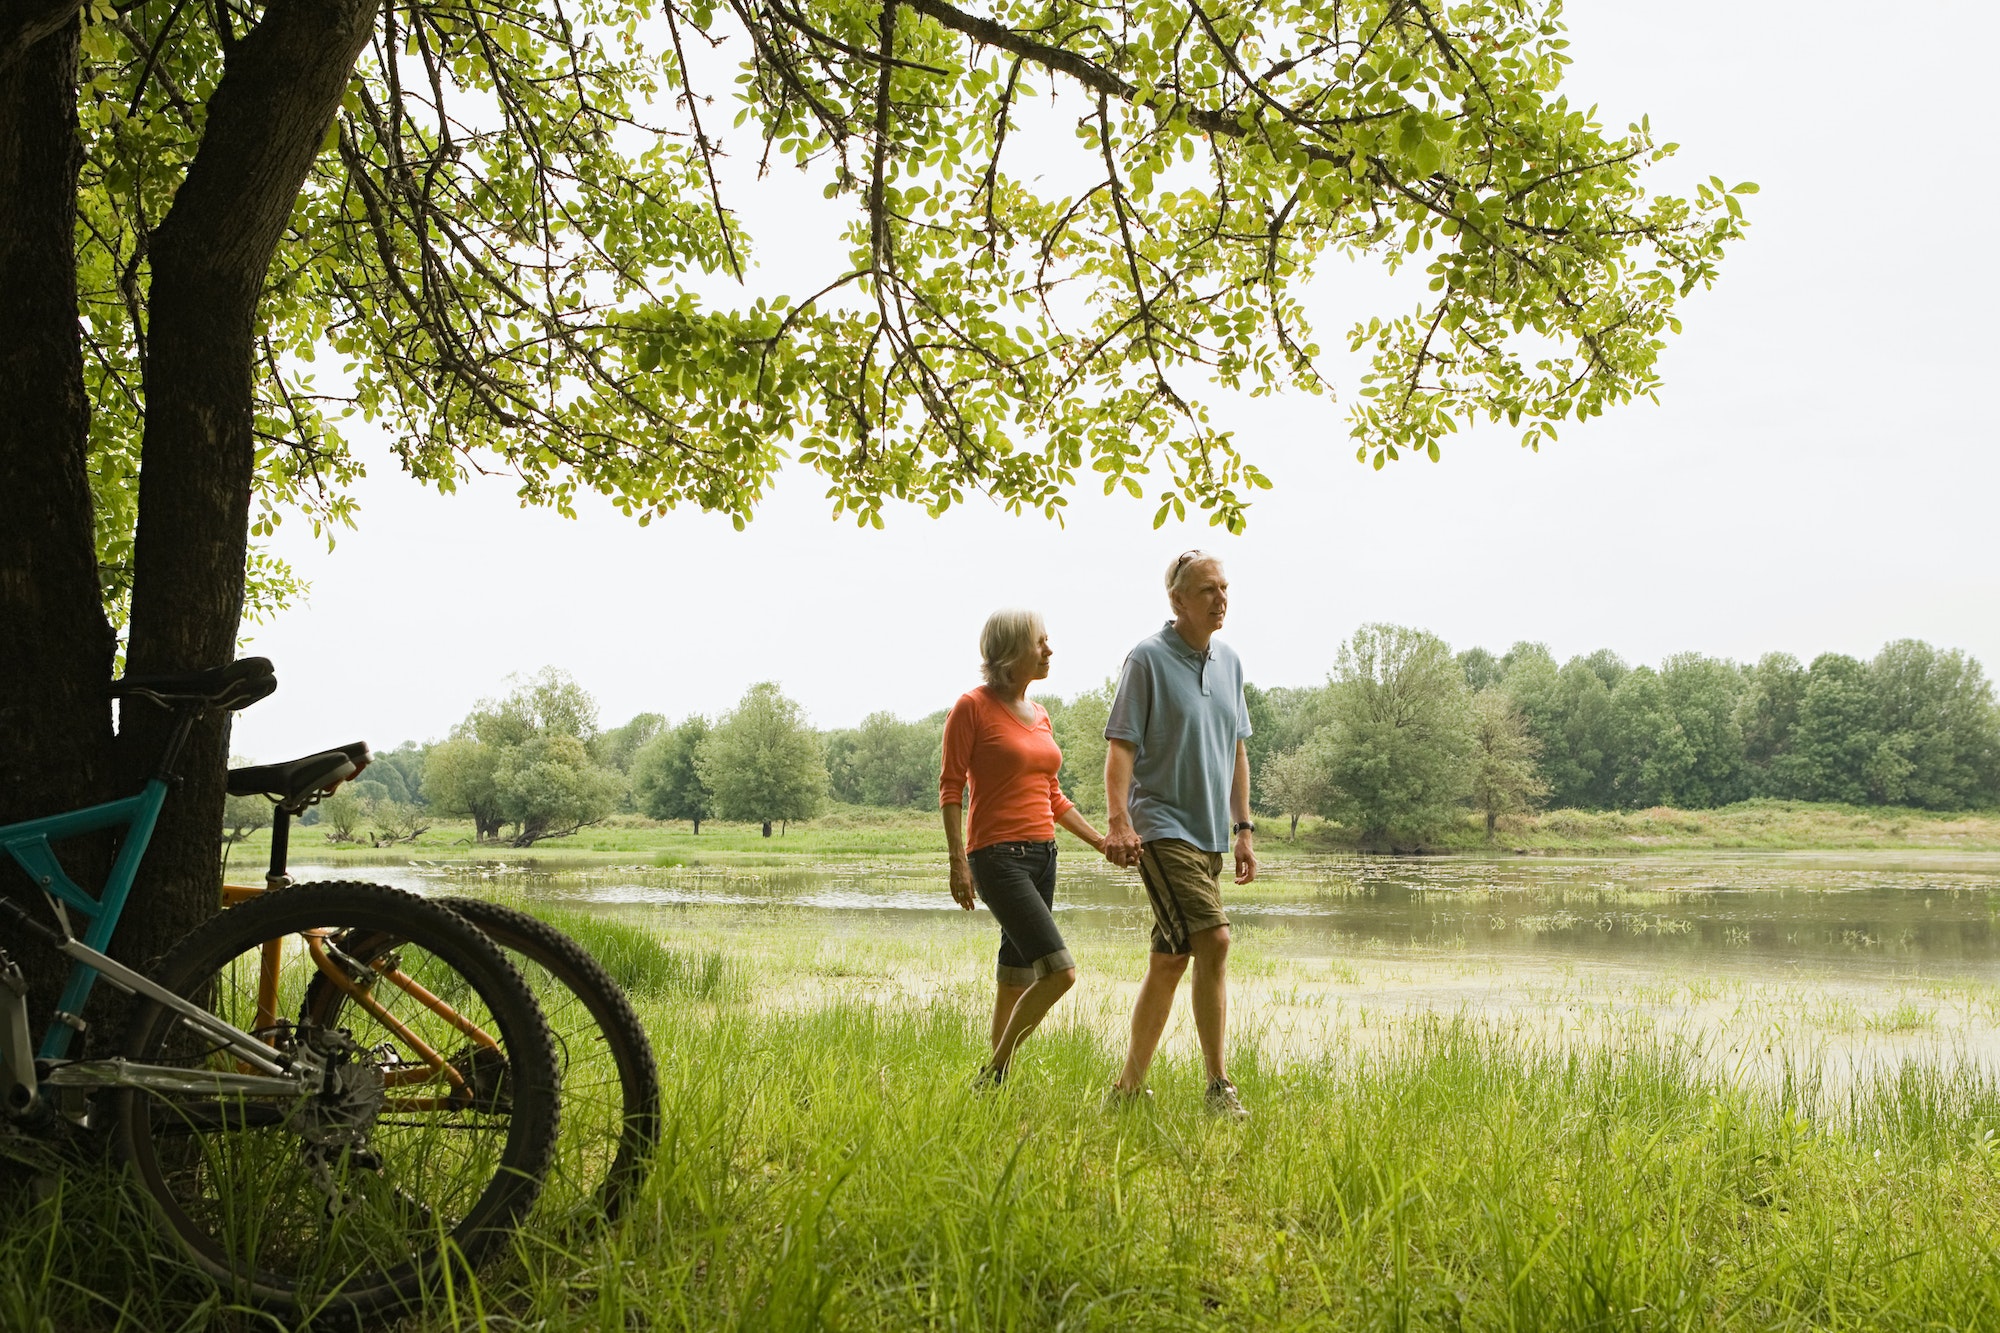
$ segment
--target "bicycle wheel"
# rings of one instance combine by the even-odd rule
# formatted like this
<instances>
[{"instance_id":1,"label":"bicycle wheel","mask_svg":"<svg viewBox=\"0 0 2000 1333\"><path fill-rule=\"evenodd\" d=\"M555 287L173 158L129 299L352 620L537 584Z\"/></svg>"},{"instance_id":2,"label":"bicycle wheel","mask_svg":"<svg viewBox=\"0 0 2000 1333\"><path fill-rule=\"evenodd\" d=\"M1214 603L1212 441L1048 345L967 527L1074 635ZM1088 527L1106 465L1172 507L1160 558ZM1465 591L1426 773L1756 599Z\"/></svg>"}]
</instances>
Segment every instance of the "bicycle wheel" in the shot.
<instances>
[{"instance_id":1,"label":"bicycle wheel","mask_svg":"<svg viewBox=\"0 0 2000 1333\"><path fill-rule=\"evenodd\" d=\"M475 898L433 899L467 919L498 945L529 985L548 1020L555 1045L563 1107L561 1132L535 1213L538 1222L571 1219L602 1220L614 1217L643 1178L658 1131L660 1097L657 1070L649 1040L623 991L586 950L569 936L525 912ZM308 1011L333 987L322 978L307 998Z\"/></svg>"},{"instance_id":2,"label":"bicycle wheel","mask_svg":"<svg viewBox=\"0 0 2000 1333\"><path fill-rule=\"evenodd\" d=\"M293 1066L319 1067L307 1094L277 1098L204 1092L195 1078L185 1090L121 1089L118 1137L161 1221L210 1275L255 1304L292 1313L334 1306L362 1313L408 1302L423 1291L447 1261L475 1266L532 1206L558 1132L559 1099L553 1043L528 988L490 941L460 916L412 895L374 885L329 882L277 891L217 915L177 943L154 975L162 985L269 1043ZM134 1062L213 1073L237 1064L160 1004L141 1000L133 1017L125 1054ZM305 1002L317 980L328 993L309 1013Z\"/></svg>"},{"instance_id":3,"label":"bicycle wheel","mask_svg":"<svg viewBox=\"0 0 2000 1333\"><path fill-rule=\"evenodd\" d=\"M563 1104L561 1129L536 1216L616 1219L628 1197L642 1185L658 1138L661 1098L657 1064L649 1039L627 996L594 957L572 937L524 911L478 899L449 898L441 902L468 919L500 947L528 983L549 1023L555 1044Z\"/></svg>"}]
</instances>

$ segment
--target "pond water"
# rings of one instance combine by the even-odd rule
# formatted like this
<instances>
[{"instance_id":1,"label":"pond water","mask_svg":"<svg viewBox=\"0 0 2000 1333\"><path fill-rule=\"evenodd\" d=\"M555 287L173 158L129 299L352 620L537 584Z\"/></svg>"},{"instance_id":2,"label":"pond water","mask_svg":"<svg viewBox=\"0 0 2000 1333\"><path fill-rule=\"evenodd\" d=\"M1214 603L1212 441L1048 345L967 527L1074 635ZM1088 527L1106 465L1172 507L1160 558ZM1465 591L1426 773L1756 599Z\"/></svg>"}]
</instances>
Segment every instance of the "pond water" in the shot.
<instances>
[{"instance_id":1,"label":"pond water","mask_svg":"<svg viewBox=\"0 0 2000 1333\"><path fill-rule=\"evenodd\" d=\"M1231 1049L1250 1042L1274 1063L1346 1061L1393 1047L1415 1022L1470 1022L1509 1041L1579 1043L1619 1050L1665 1041L1738 1080L1827 1089L1905 1064L1976 1065L2000 1078L2000 854L1744 854L1637 858L1340 858L1269 865L1254 885L1224 888L1237 942L1231 956ZM948 900L943 862L719 867L581 866L527 860L294 867L298 878L371 878L421 892L473 892L522 904L613 917L741 977L740 998L777 1013L848 1001L880 1005L949 1003L975 1020L989 1002L996 931L984 909L969 917ZM1151 916L1136 876L1075 854L1060 869L1057 916L1084 978L1058 1020L1093 1027L1112 1051L1122 1042ZM1162 1051L1192 1059L1194 1034L1183 1002Z\"/></svg>"},{"instance_id":2,"label":"pond water","mask_svg":"<svg viewBox=\"0 0 2000 1333\"><path fill-rule=\"evenodd\" d=\"M1834 973L1850 981L1927 977L2000 978L2000 856L1915 857L1891 856L1706 855L1684 859L1516 858L1511 860L1354 858L1282 863L1248 886L1226 886L1225 899L1239 935L1290 959L1441 955L1498 962L1633 965L1752 978ZM493 889L569 908L611 913L673 932L677 924L718 926L782 916L838 933L906 930L962 920L945 892L943 865L829 863L818 867L551 867L525 861L294 868L297 879L368 877L421 892ZM1078 856L1061 864L1057 912L1067 936L1103 942L1141 939L1150 917L1136 876Z\"/></svg>"}]
</instances>

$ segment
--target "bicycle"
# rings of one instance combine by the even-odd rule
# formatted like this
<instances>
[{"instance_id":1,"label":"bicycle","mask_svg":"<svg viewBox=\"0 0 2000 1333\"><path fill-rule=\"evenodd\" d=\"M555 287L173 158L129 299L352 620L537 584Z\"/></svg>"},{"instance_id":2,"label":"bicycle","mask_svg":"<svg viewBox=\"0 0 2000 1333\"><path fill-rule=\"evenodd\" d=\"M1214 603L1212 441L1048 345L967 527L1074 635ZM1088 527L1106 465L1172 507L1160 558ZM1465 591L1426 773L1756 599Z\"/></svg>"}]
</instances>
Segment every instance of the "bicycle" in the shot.
<instances>
[{"instance_id":1,"label":"bicycle","mask_svg":"<svg viewBox=\"0 0 2000 1333\"><path fill-rule=\"evenodd\" d=\"M555 927L523 911L477 898L447 897L434 900L471 922L501 950L527 983L541 1007L554 1039L562 1104L561 1126L537 1207L537 1221L571 1215L592 1224L615 1219L644 1178L659 1133L660 1093L656 1060L643 1026L624 991L585 948ZM264 795L274 803L270 854L263 885L224 885L224 903L246 903L267 892L294 887L288 866L291 820L344 781L352 781L373 759L367 744L357 742L288 764L232 769L228 778L231 796ZM393 938L358 941L354 946L378 952L393 947ZM320 991L306 996L308 1009L324 1002Z\"/></svg>"},{"instance_id":2,"label":"bicycle","mask_svg":"<svg viewBox=\"0 0 2000 1333\"><path fill-rule=\"evenodd\" d=\"M135 796L0 828L0 844L48 899L56 926L1 898L0 922L70 959L72 969L38 1049L31 1040L24 974L0 952L0 1106L17 1131L54 1136L66 1126L109 1130L163 1229L206 1274L254 1304L293 1315L334 1307L361 1314L409 1303L452 1265L472 1268L510 1233L534 1203L557 1140L560 1100L554 1041L534 997L494 943L461 915L416 896L368 884L285 885L218 913L172 946L148 976L107 956L108 949L192 727L209 709L244 709L277 688L269 661L256 657L202 673L124 677L111 694L166 706L176 717L154 775ZM97 980L134 997L120 1055L70 1057ZM330 752L262 770L291 802L311 800L360 770L344 752ZM123 835L102 889L95 897L69 879L50 844L115 829ZM72 912L89 922L79 937Z\"/></svg>"}]
</instances>

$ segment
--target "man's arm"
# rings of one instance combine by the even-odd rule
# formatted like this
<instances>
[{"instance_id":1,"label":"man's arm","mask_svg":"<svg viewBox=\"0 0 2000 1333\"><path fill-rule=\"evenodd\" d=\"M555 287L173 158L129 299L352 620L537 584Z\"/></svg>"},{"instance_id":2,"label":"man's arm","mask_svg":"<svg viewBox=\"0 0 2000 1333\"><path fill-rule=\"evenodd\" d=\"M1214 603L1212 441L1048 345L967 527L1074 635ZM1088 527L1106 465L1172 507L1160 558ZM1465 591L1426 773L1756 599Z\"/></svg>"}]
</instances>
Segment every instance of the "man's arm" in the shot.
<instances>
[{"instance_id":1,"label":"man's arm","mask_svg":"<svg viewBox=\"0 0 2000 1333\"><path fill-rule=\"evenodd\" d=\"M1132 825L1129 813L1129 796L1137 748L1133 742L1112 738L1107 741L1105 779L1108 832L1103 850L1108 860L1123 867L1137 866L1142 843Z\"/></svg>"},{"instance_id":2,"label":"man's arm","mask_svg":"<svg viewBox=\"0 0 2000 1333\"><path fill-rule=\"evenodd\" d=\"M1250 792L1250 773L1246 742L1239 740L1237 744L1230 799L1233 824L1241 825L1251 823ZM1235 883L1246 884L1255 880L1257 866L1251 829L1242 829L1234 837Z\"/></svg>"}]
</instances>

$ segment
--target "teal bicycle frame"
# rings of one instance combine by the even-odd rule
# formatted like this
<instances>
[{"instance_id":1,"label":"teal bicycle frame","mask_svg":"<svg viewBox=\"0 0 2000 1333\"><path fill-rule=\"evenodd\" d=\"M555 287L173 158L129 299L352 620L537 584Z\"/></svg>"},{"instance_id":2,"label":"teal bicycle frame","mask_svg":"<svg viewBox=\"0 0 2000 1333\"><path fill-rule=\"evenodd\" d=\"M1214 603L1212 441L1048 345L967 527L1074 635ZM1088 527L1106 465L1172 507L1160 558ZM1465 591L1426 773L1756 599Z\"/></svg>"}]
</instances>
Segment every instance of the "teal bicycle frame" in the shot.
<instances>
[{"instance_id":1,"label":"teal bicycle frame","mask_svg":"<svg viewBox=\"0 0 2000 1333\"><path fill-rule=\"evenodd\" d=\"M0 844L41 890L64 907L88 918L89 924L79 941L96 954L106 953L169 790L166 781L155 777L135 796L53 816L0 827ZM100 897L93 897L65 874L50 845L52 841L121 827L126 831ZM101 971L81 960L75 962L36 1055L43 1060L61 1060L80 1029L82 1013Z\"/></svg>"},{"instance_id":2,"label":"teal bicycle frame","mask_svg":"<svg viewBox=\"0 0 2000 1333\"><path fill-rule=\"evenodd\" d=\"M0 1110L23 1119L43 1113L47 1088L155 1087L185 1092L192 1077L203 1090L218 1094L301 1096L310 1090L312 1070L108 956L108 948L169 791L173 762L201 710L182 708L157 774L133 797L0 827L0 845L53 904L61 929L53 929L10 900L0 897L0 918L72 960L73 965L54 1014L37 1050L31 1050L25 983L18 969L0 949ZM119 1058L65 1061L74 1040L86 1027L81 1013L100 978L127 994L143 995L178 1014L183 1023L232 1053L251 1073L219 1071L192 1076L185 1068L141 1066ZM125 830L102 892L94 897L67 876L50 846L53 841L114 829ZM87 918L89 924L79 939L70 925L71 910Z\"/></svg>"}]
</instances>

